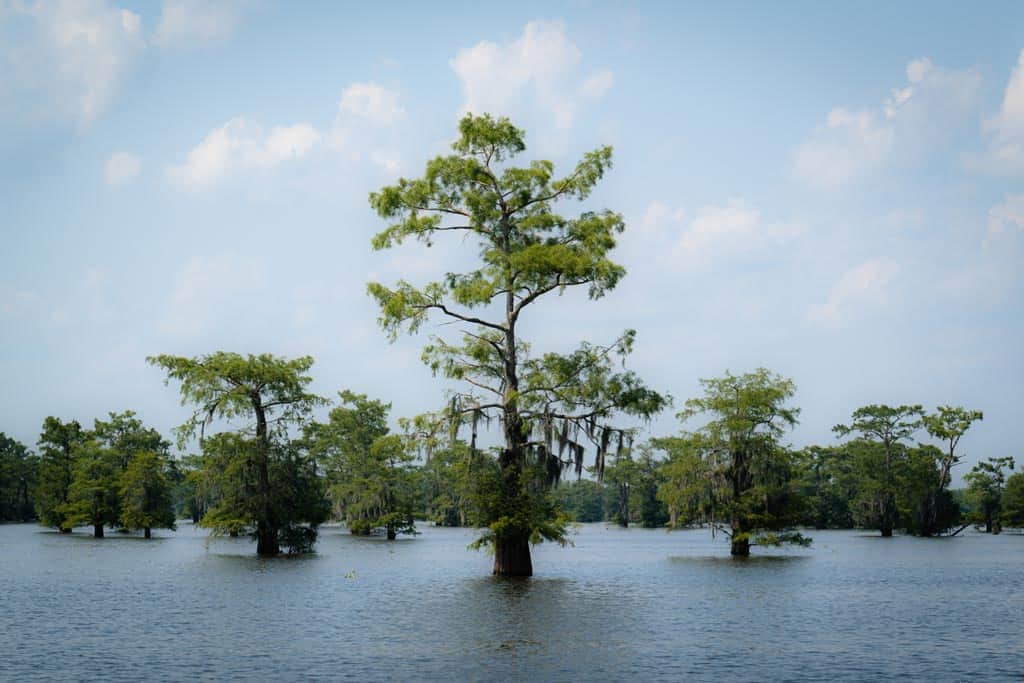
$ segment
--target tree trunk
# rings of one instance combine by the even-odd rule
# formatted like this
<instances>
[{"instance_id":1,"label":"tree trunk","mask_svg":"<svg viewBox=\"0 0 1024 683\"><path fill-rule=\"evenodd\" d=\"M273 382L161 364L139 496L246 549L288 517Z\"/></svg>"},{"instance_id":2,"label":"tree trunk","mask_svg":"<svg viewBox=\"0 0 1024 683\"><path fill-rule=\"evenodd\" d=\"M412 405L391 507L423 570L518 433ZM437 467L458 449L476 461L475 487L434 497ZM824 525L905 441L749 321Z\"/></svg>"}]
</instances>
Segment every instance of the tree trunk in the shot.
<instances>
[{"instance_id":1,"label":"tree trunk","mask_svg":"<svg viewBox=\"0 0 1024 683\"><path fill-rule=\"evenodd\" d=\"M674 529L677 525L678 516L678 512L675 506L670 506L669 511L670 515L669 526Z\"/></svg>"},{"instance_id":2,"label":"tree trunk","mask_svg":"<svg viewBox=\"0 0 1024 683\"><path fill-rule=\"evenodd\" d=\"M200 521L200 515L197 509L193 509L191 515L193 524L198 525Z\"/></svg>"},{"instance_id":3,"label":"tree trunk","mask_svg":"<svg viewBox=\"0 0 1024 683\"><path fill-rule=\"evenodd\" d=\"M497 576L518 577L529 577L533 575L530 550L528 538L522 537L499 537L495 542L495 552L493 570L493 574Z\"/></svg>"},{"instance_id":4,"label":"tree trunk","mask_svg":"<svg viewBox=\"0 0 1024 683\"><path fill-rule=\"evenodd\" d=\"M884 498L882 504L880 526L881 536L886 537L892 537L895 524L895 501L892 494L888 493Z\"/></svg>"},{"instance_id":5,"label":"tree trunk","mask_svg":"<svg viewBox=\"0 0 1024 683\"><path fill-rule=\"evenodd\" d=\"M149 539L151 539L151 528L149 527L145 527L144 532L144 538Z\"/></svg>"},{"instance_id":6,"label":"tree trunk","mask_svg":"<svg viewBox=\"0 0 1024 683\"><path fill-rule=\"evenodd\" d=\"M391 541L396 540L397 534L395 528L389 525L386 530L387 540Z\"/></svg>"},{"instance_id":7,"label":"tree trunk","mask_svg":"<svg viewBox=\"0 0 1024 683\"><path fill-rule=\"evenodd\" d=\"M991 533L995 535L1000 534L1002 529L1000 521L997 520L993 522L992 527Z\"/></svg>"},{"instance_id":8,"label":"tree trunk","mask_svg":"<svg viewBox=\"0 0 1024 683\"><path fill-rule=\"evenodd\" d=\"M731 545L731 555L738 557L748 557L750 554L750 548L749 537L745 536L738 538L736 534L733 538Z\"/></svg>"},{"instance_id":9,"label":"tree trunk","mask_svg":"<svg viewBox=\"0 0 1024 683\"><path fill-rule=\"evenodd\" d=\"M280 552L280 548L278 538L277 529L260 524L257 530L257 554L263 556L277 556Z\"/></svg>"},{"instance_id":10,"label":"tree trunk","mask_svg":"<svg viewBox=\"0 0 1024 683\"><path fill-rule=\"evenodd\" d=\"M986 533L993 533L993 521L991 516L986 517L985 530Z\"/></svg>"},{"instance_id":11,"label":"tree trunk","mask_svg":"<svg viewBox=\"0 0 1024 683\"><path fill-rule=\"evenodd\" d=\"M62 534L69 534L73 531L72 530L71 528L60 527L58 531Z\"/></svg>"},{"instance_id":12,"label":"tree trunk","mask_svg":"<svg viewBox=\"0 0 1024 683\"><path fill-rule=\"evenodd\" d=\"M256 465L258 482L257 496L259 502L257 509L259 517L257 521L257 555L274 556L280 553L278 538L278 528L273 519L272 493L269 478L269 468L270 446L265 409L258 391L254 391L251 398L257 420L256 436L258 452Z\"/></svg>"},{"instance_id":13,"label":"tree trunk","mask_svg":"<svg viewBox=\"0 0 1024 683\"><path fill-rule=\"evenodd\" d=\"M94 524L94 538L104 538L104 528L102 524Z\"/></svg>"}]
</instances>

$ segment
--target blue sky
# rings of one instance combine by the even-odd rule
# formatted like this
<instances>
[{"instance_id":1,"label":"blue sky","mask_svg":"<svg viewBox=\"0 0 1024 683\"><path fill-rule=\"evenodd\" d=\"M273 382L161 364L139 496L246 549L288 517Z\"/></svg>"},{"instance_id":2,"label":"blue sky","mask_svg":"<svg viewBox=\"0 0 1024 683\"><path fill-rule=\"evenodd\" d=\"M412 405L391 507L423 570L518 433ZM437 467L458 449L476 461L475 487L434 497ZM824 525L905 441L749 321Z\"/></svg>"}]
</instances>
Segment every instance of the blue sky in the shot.
<instances>
[{"instance_id":1,"label":"blue sky","mask_svg":"<svg viewBox=\"0 0 1024 683\"><path fill-rule=\"evenodd\" d=\"M1019 425L1024 423L1021 262L1024 255L1024 4L898 3L841 7L831 3L504 3L371 4L236 2L0 2L0 219L5 257L0 276L0 430L33 444L45 415L83 420L130 408L164 431L183 419L176 394L143 359L154 353L197 354L217 350L315 356L316 389L328 397L344 387L393 401L396 418L437 407L443 388L418 361L422 337L388 345L364 288L367 281L422 280L464 264L473 252L460 243L373 253L368 239L383 226L368 207L367 194L446 151L460 114L468 110L506 114L527 131L527 158L550 158L564 168L599 143L615 145L616 166L586 204L621 211L629 224L618 255L630 273L617 290L599 303L569 295L538 307L526 330L539 348L568 350L580 339L609 340L627 326L639 330L632 367L680 402L698 391L698 378L766 366L794 379L803 421L791 438L796 445L832 442L830 427L865 403L963 404L987 415L964 441L969 460L1020 453ZM652 435L677 431L668 414L650 425Z\"/></svg>"}]
</instances>

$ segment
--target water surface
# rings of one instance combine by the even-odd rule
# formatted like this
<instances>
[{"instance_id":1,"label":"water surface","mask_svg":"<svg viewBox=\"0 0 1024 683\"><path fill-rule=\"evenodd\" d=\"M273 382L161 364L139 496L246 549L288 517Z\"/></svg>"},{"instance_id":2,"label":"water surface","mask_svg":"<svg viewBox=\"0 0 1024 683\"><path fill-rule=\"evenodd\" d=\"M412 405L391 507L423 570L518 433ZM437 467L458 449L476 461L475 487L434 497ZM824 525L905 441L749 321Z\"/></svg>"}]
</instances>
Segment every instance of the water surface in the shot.
<instances>
[{"instance_id":1,"label":"water surface","mask_svg":"<svg viewBox=\"0 0 1024 683\"><path fill-rule=\"evenodd\" d=\"M622 530L601 524L580 526L571 549L548 545L535 548L533 580L499 580L489 577L490 557L465 549L474 536L469 530L425 528L419 537L394 541L351 537L341 528L324 528L314 556L261 560L247 539L207 539L205 532L186 524L151 541L114 534L96 541L82 531L67 537L32 525L0 525L0 678L7 680L203 680L381 679L518 680L819 680L1020 681L1024 676L1024 536L968 533L952 539L879 538L862 532L815 532L812 549L762 551L748 560L731 560L726 542L703 531Z\"/></svg>"}]
</instances>

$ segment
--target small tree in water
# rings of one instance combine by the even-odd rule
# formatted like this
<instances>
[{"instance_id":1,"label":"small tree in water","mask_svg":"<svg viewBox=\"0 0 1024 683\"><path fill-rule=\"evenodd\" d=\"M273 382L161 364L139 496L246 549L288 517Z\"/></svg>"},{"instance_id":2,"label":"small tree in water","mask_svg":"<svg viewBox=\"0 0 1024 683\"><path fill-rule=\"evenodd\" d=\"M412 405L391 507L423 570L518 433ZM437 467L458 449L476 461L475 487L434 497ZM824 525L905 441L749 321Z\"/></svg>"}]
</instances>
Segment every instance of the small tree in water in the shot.
<instances>
[{"instance_id":1,"label":"small tree in water","mask_svg":"<svg viewBox=\"0 0 1024 683\"><path fill-rule=\"evenodd\" d=\"M705 413L713 418L696 432L686 433L681 437L655 440L654 444L668 452L670 459L665 468L666 481L661 488L661 497L676 514L676 523L706 523L730 536L732 556L748 556L753 545L809 544L811 540L792 530L801 513L793 454L778 442L787 429L796 424L799 410L785 405L795 392L794 383L764 369L743 375L701 380L706 395L687 401L685 410L678 415L683 422Z\"/></svg>"},{"instance_id":2,"label":"small tree in water","mask_svg":"<svg viewBox=\"0 0 1024 683\"><path fill-rule=\"evenodd\" d=\"M896 407L872 404L854 410L850 425L836 425L832 430L841 438L857 432L863 441L864 454L870 454L873 449L880 453L879 462L861 473L860 489L870 493L871 498L865 501L876 514L877 525L883 537L891 537L899 519L898 500L900 469L908 457L903 443L921 428L923 411L921 405L903 405Z\"/></svg>"},{"instance_id":3,"label":"small tree in water","mask_svg":"<svg viewBox=\"0 0 1024 683\"><path fill-rule=\"evenodd\" d=\"M327 474L330 494L339 517L344 519L351 533L359 535L370 534L375 528L384 528L389 540L394 540L398 533L415 534L414 515L417 493L413 463L415 457L401 436L389 434L387 419L391 405L348 391L340 392L342 404L331 410L327 423L313 423L307 427L305 437L311 451Z\"/></svg>"},{"instance_id":4,"label":"small tree in water","mask_svg":"<svg viewBox=\"0 0 1024 683\"><path fill-rule=\"evenodd\" d=\"M235 534L250 529L257 540L258 555L279 555L282 543L294 551L309 550L316 536L316 527L326 519L327 510L313 460L288 441L287 428L305 421L314 407L327 401L305 390L311 380L308 374L313 358L282 359L268 354L243 356L233 353L219 352L192 359L166 355L148 358L149 362L166 370L169 378L181 382L182 403L195 406L195 413L178 429L179 447L198 434L203 450L202 465L206 488L217 493L217 503L203 516L202 524L217 533ZM251 426L236 433L221 433L205 439L205 428L215 419L251 418Z\"/></svg>"},{"instance_id":5,"label":"small tree in water","mask_svg":"<svg viewBox=\"0 0 1024 683\"><path fill-rule=\"evenodd\" d=\"M635 333L628 331L606 347L584 343L573 353L532 356L518 327L529 306L548 295L583 286L595 300L614 288L626 272L607 257L624 225L621 215L608 211L588 211L572 218L553 213L558 200L585 199L612 163L610 146L586 154L570 175L556 180L551 161L535 161L526 167L505 166L505 161L525 150L524 134L506 119L468 115L461 120L453 154L429 161L423 178L401 181L370 195L371 204L381 217L395 222L373 239L375 249L385 249L413 237L428 246L447 233L474 240L479 247L479 266L418 288L403 281L391 288L372 282L367 288L381 308L380 323L393 339L403 330L414 332L434 313L466 327L461 341L437 339L425 349L424 360L436 371L467 386L453 395L449 409L434 418L455 425L464 423L499 418L503 439L496 480L480 482L479 502L487 528L479 544L493 546L495 575L532 576L530 541L564 541L564 524L558 519L547 490L567 466L582 470L583 437L595 445L598 472L609 446L625 442L629 435L605 423L619 412L647 418L663 408L667 398L646 388L631 371L614 372L614 364L631 352Z\"/></svg>"},{"instance_id":6,"label":"small tree in water","mask_svg":"<svg viewBox=\"0 0 1024 683\"><path fill-rule=\"evenodd\" d=\"M146 538L151 538L151 529L157 528L175 529L175 518L172 495L172 485L166 474L167 464L164 458L153 452L143 452L135 453L121 476L121 525L129 529L142 529Z\"/></svg>"}]
</instances>

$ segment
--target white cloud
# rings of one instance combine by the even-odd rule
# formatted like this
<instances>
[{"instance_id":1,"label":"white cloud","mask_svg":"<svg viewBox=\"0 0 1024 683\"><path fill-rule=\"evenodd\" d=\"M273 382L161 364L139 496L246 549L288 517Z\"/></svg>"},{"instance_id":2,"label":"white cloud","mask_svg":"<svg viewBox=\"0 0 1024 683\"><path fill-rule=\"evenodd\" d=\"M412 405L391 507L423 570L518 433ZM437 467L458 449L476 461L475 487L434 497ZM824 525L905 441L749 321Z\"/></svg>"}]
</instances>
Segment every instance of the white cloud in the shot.
<instances>
[{"instance_id":1,"label":"white cloud","mask_svg":"<svg viewBox=\"0 0 1024 683\"><path fill-rule=\"evenodd\" d=\"M1004 202L993 207L989 212L988 225L988 235L991 237L1014 230L1024 232L1024 194L1007 195Z\"/></svg>"},{"instance_id":2,"label":"white cloud","mask_svg":"<svg viewBox=\"0 0 1024 683\"><path fill-rule=\"evenodd\" d=\"M892 90L889 98L877 109L852 110L842 107L834 108L820 126L797 148L794 158L794 169L797 176L809 184L818 187L833 188L845 185L883 167L892 161L897 150L902 150L904 156L925 153L965 119L977 102L981 81L980 73L974 68L950 70L935 66L927 57L909 62L906 69L907 83L904 87Z\"/></svg>"},{"instance_id":3,"label":"white cloud","mask_svg":"<svg viewBox=\"0 0 1024 683\"><path fill-rule=\"evenodd\" d=\"M21 115L31 119L59 118L71 120L82 126L89 124L106 110L143 46L140 16L126 9L119 9L102 0L66 0L57 2L15 3L7 6L9 20L18 21L23 25L12 44L0 53L0 100L8 99L16 103Z\"/></svg>"},{"instance_id":4,"label":"white cloud","mask_svg":"<svg viewBox=\"0 0 1024 683\"><path fill-rule=\"evenodd\" d=\"M999 111L995 116L985 122L984 128L990 135L989 148L985 158L978 160L971 160L971 165L986 170L1003 173L1013 173L1024 171L1024 50L1022 50L1007 84Z\"/></svg>"},{"instance_id":5,"label":"white cloud","mask_svg":"<svg viewBox=\"0 0 1024 683\"><path fill-rule=\"evenodd\" d=\"M163 47L181 46L190 47L225 39L231 35L241 19L242 3L222 0L163 0L158 24L154 37L154 42Z\"/></svg>"},{"instance_id":6,"label":"white cloud","mask_svg":"<svg viewBox=\"0 0 1024 683\"><path fill-rule=\"evenodd\" d=\"M601 98L613 84L613 75L608 69L589 74L581 80L578 73L582 56L581 50L567 37L563 25L553 22L535 21L527 24L520 37L505 45L483 40L472 47L460 49L450 64L463 85L464 100L461 111L479 114L512 115L521 109L527 96L532 96L540 108L553 115L559 127L565 128L571 126L582 104Z\"/></svg>"},{"instance_id":7,"label":"white cloud","mask_svg":"<svg viewBox=\"0 0 1024 683\"><path fill-rule=\"evenodd\" d=\"M406 116L398 92L372 82L357 82L346 87L341 94L334 126L328 138L329 143L335 150L342 150L354 162L365 160L391 174L397 173L402 167L401 155L395 150L396 125Z\"/></svg>"},{"instance_id":8,"label":"white cloud","mask_svg":"<svg viewBox=\"0 0 1024 683\"><path fill-rule=\"evenodd\" d=\"M714 261L763 251L786 242L804 232L804 225L797 223L764 221L759 211L741 200L733 198L723 206L710 205L701 208L686 228L675 237L669 252L672 266L677 269L688 270L703 267Z\"/></svg>"},{"instance_id":9,"label":"white cloud","mask_svg":"<svg viewBox=\"0 0 1024 683\"><path fill-rule=\"evenodd\" d=\"M141 163L138 157L126 152L114 152L105 163L104 174L107 184L113 187L124 185L138 176L141 170Z\"/></svg>"},{"instance_id":10,"label":"white cloud","mask_svg":"<svg viewBox=\"0 0 1024 683\"><path fill-rule=\"evenodd\" d=\"M353 83L344 90L340 99L338 109L339 120L343 123L349 123L353 119L361 119L375 125L385 126L394 124L404 116L404 111L399 102L399 94L380 85L370 82L364 83Z\"/></svg>"},{"instance_id":11,"label":"white cloud","mask_svg":"<svg viewBox=\"0 0 1024 683\"><path fill-rule=\"evenodd\" d=\"M199 256L191 258L176 274L173 287L160 328L162 333L181 338L194 338L225 317L228 310L242 308L238 301L238 297L258 291L266 284L266 268L261 260L229 252L211 256Z\"/></svg>"},{"instance_id":12,"label":"white cloud","mask_svg":"<svg viewBox=\"0 0 1024 683\"><path fill-rule=\"evenodd\" d=\"M265 133L260 125L238 117L211 131L202 142L190 151L184 164L170 167L167 174L173 181L184 187L195 190L202 189L216 183L232 172L269 169L279 164L306 156L320 141L321 137L314 127L305 123L271 129L269 133Z\"/></svg>"},{"instance_id":13,"label":"white cloud","mask_svg":"<svg viewBox=\"0 0 1024 683\"><path fill-rule=\"evenodd\" d=\"M648 205L643 214L637 222L636 228L639 233L645 236L659 235L682 223L686 216L686 211L682 207L673 208L663 202L655 200Z\"/></svg>"},{"instance_id":14,"label":"white cloud","mask_svg":"<svg viewBox=\"0 0 1024 683\"><path fill-rule=\"evenodd\" d=\"M849 318L851 308L868 305L882 305L888 300L888 287L900 269L894 262L883 259L873 259L861 264L845 273L833 286L826 303L810 306L806 316L808 322L828 327L839 327Z\"/></svg>"},{"instance_id":15,"label":"white cloud","mask_svg":"<svg viewBox=\"0 0 1024 683\"><path fill-rule=\"evenodd\" d=\"M810 139L801 144L796 153L795 168L797 175L809 184L821 187L836 187L882 164L887 160L893 144L894 133L891 128L879 122L876 115L867 111L853 112L840 107L830 111L825 125L818 128Z\"/></svg>"},{"instance_id":16,"label":"white cloud","mask_svg":"<svg viewBox=\"0 0 1024 683\"><path fill-rule=\"evenodd\" d=\"M614 74L609 70L605 69L598 72L587 78L580 87L578 91L580 96L587 99L598 99L602 97L610 90L614 83Z\"/></svg>"}]
</instances>

